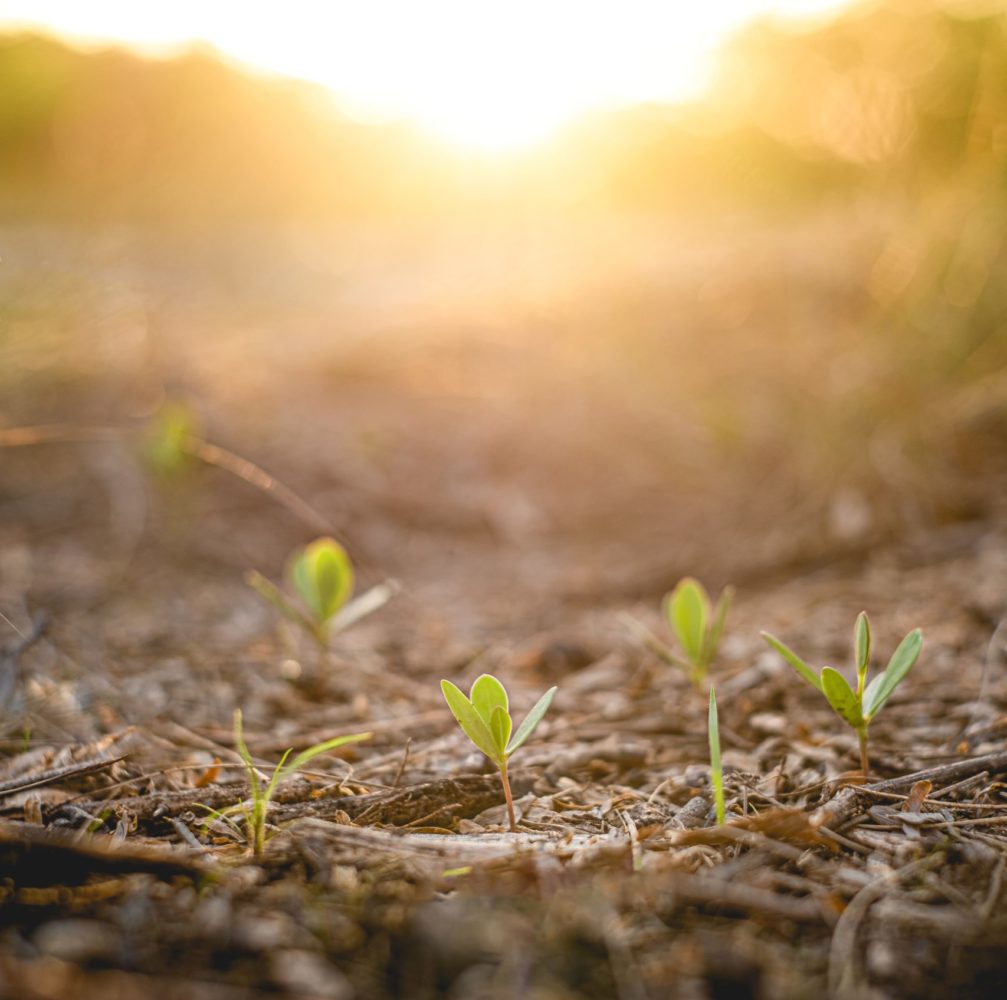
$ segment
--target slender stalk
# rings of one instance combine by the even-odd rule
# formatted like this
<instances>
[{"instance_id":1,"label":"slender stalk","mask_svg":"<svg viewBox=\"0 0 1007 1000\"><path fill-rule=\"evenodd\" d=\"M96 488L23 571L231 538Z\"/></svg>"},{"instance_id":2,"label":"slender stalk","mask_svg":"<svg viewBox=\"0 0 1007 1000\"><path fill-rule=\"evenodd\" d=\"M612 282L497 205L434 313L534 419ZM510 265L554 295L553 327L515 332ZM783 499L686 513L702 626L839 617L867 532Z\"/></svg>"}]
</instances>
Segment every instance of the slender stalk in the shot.
<instances>
[{"instance_id":1,"label":"slender stalk","mask_svg":"<svg viewBox=\"0 0 1007 1000\"><path fill-rule=\"evenodd\" d=\"M867 729L865 725L857 730L858 734L860 758L861 768L865 781L869 775L869 765L867 737Z\"/></svg>"},{"instance_id":2,"label":"slender stalk","mask_svg":"<svg viewBox=\"0 0 1007 1000\"><path fill-rule=\"evenodd\" d=\"M509 781L506 763L499 765L501 778L507 806L510 828L510 832L517 832L516 820L511 789Z\"/></svg>"},{"instance_id":3,"label":"slender stalk","mask_svg":"<svg viewBox=\"0 0 1007 1000\"><path fill-rule=\"evenodd\" d=\"M723 775L719 734L719 725L718 712L714 689L711 684L709 699L708 726L708 733L711 767L711 785L713 790L716 810L717 825L725 825L725 807Z\"/></svg>"}]
</instances>

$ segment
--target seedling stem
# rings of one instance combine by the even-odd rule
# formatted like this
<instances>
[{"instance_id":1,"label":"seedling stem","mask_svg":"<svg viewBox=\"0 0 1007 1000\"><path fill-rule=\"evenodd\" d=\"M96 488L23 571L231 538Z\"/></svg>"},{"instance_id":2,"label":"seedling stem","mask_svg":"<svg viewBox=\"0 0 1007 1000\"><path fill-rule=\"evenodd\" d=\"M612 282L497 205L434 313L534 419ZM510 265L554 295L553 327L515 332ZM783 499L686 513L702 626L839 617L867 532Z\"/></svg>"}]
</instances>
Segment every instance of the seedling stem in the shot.
<instances>
[{"instance_id":1,"label":"seedling stem","mask_svg":"<svg viewBox=\"0 0 1007 1000\"><path fill-rule=\"evenodd\" d=\"M500 773L507 807L510 832L517 832L517 828L515 812L511 788L508 775L507 765L503 764L500 768Z\"/></svg>"}]
</instances>

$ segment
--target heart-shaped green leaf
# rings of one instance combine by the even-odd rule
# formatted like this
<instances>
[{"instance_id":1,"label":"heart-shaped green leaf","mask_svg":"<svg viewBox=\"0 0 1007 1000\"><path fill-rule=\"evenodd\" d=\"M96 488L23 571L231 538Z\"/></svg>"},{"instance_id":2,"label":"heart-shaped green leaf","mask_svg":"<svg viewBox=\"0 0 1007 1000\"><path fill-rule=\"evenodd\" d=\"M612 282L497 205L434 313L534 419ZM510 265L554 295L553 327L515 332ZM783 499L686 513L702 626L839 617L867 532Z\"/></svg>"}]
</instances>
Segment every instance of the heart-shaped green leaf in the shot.
<instances>
[{"instance_id":1,"label":"heart-shaped green leaf","mask_svg":"<svg viewBox=\"0 0 1007 1000\"><path fill-rule=\"evenodd\" d=\"M500 707L506 715L509 707L508 696L505 689L499 680L491 675L483 674L476 679L470 690L470 699L473 706L486 724L490 725L495 708Z\"/></svg>"},{"instance_id":2,"label":"heart-shaped green leaf","mask_svg":"<svg viewBox=\"0 0 1007 1000\"><path fill-rule=\"evenodd\" d=\"M864 696L864 715L867 720L872 719L880 710L898 685L908 673L917 660L921 652L923 639L921 629L915 629L904 638L893 654L884 672L873 680L868 686Z\"/></svg>"},{"instance_id":3,"label":"heart-shaped green leaf","mask_svg":"<svg viewBox=\"0 0 1007 1000\"><path fill-rule=\"evenodd\" d=\"M865 673L869 663L871 639L869 622L866 613L862 611L858 616L855 627L855 645L856 667L859 675Z\"/></svg>"},{"instance_id":4,"label":"heart-shaped green leaf","mask_svg":"<svg viewBox=\"0 0 1007 1000\"><path fill-rule=\"evenodd\" d=\"M822 682L814 670L783 643L767 632L763 631L760 634L764 640L784 658L802 677L820 691L823 691Z\"/></svg>"},{"instance_id":5,"label":"heart-shaped green leaf","mask_svg":"<svg viewBox=\"0 0 1007 1000\"><path fill-rule=\"evenodd\" d=\"M441 686L443 695L450 709L463 731L476 746L489 758L495 762L499 761L495 740L487 725L469 700L459 688L448 680L441 680Z\"/></svg>"},{"instance_id":6,"label":"heart-shaped green leaf","mask_svg":"<svg viewBox=\"0 0 1007 1000\"><path fill-rule=\"evenodd\" d=\"M522 722L506 750L507 756L511 755L531 736L549 707L557 690L555 685L545 693L532 708Z\"/></svg>"},{"instance_id":7,"label":"heart-shaped green leaf","mask_svg":"<svg viewBox=\"0 0 1007 1000\"><path fill-rule=\"evenodd\" d=\"M508 713L498 704L492 711L489 728L499 757L506 758L507 746L512 731L512 720Z\"/></svg>"},{"instance_id":8,"label":"heart-shaped green leaf","mask_svg":"<svg viewBox=\"0 0 1007 1000\"><path fill-rule=\"evenodd\" d=\"M856 695L842 674L830 667L824 667L821 673L821 682L822 690L834 711L852 726L859 729L864 722Z\"/></svg>"},{"instance_id":9,"label":"heart-shaped green leaf","mask_svg":"<svg viewBox=\"0 0 1007 1000\"><path fill-rule=\"evenodd\" d=\"M333 538L320 538L308 545L293 561L290 572L291 579L298 594L318 621L324 623L334 616L349 598L352 593L354 582L352 565L346 552Z\"/></svg>"},{"instance_id":10,"label":"heart-shaped green leaf","mask_svg":"<svg viewBox=\"0 0 1007 1000\"><path fill-rule=\"evenodd\" d=\"M666 599L665 613L686 654L693 663L701 662L705 640L708 633L710 613L710 602L705 590L699 582L692 578L683 578Z\"/></svg>"}]
</instances>

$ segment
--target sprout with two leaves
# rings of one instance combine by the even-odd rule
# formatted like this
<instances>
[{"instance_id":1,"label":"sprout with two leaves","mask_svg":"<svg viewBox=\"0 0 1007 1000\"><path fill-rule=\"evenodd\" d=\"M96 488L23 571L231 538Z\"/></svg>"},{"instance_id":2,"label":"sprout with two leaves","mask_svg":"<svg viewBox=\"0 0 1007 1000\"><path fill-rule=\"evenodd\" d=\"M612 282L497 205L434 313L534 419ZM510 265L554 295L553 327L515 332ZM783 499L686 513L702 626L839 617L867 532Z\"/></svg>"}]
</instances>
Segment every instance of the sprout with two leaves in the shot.
<instances>
[{"instance_id":1,"label":"sprout with two leaves","mask_svg":"<svg viewBox=\"0 0 1007 1000\"><path fill-rule=\"evenodd\" d=\"M304 628L324 648L328 648L330 637L384 605L396 591L397 585L391 581L380 584L351 600L354 587L354 570L346 550L332 538L322 537L294 553L288 563L287 575L292 588L300 599L300 607L291 602L276 585L256 571L249 571L246 582L286 618Z\"/></svg>"},{"instance_id":2,"label":"sprout with two leaves","mask_svg":"<svg viewBox=\"0 0 1007 1000\"><path fill-rule=\"evenodd\" d=\"M623 616L622 620L642 644L667 663L686 672L695 689L702 691L709 667L717 652L734 591L730 586L725 588L714 606L702 584L691 576L682 579L663 601L664 614L684 654L684 658L671 649L640 622L629 616Z\"/></svg>"},{"instance_id":3,"label":"sprout with two leaves","mask_svg":"<svg viewBox=\"0 0 1007 1000\"><path fill-rule=\"evenodd\" d=\"M517 828L512 795L508 775L508 759L531 736L548 709L557 690L555 685L543 695L529 712L512 737L513 722L509 713L509 698L499 679L485 673L474 681L468 697L454 684L447 680L441 680L441 689L448 706L463 731L481 752L487 756L499 769L507 806L510 829L515 833Z\"/></svg>"},{"instance_id":4,"label":"sprout with two leaves","mask_svg":"<svg viewBox=\"0 0 1007 1000\"><path fill-rule=\"evenodd\" d=\"M835 712L856 731L859 743L861 769L866 780L869 769L868 746L868 726L918 659L922 648L922 630L916 629L907 634L896 649L885 670L864 687L869 666L871 645L871 632L866 612L861 612L856 621L854 633L857 685L854 691L841 673L827 665L818 674L783 643L767 632L760 633L766 642L775 650L805 679L824 695Z\"/></svg>"}]
</instances>

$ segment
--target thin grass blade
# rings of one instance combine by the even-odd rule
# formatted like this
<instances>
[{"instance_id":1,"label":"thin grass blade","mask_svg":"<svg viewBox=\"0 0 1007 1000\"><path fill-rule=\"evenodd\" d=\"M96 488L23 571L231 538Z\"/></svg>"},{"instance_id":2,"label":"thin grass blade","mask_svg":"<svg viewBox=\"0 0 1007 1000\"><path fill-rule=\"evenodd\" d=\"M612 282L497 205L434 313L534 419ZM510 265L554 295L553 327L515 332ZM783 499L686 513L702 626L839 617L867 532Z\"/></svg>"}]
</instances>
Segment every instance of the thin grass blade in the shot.
<instances>
[{"instance_id":1,"label":"thin grass blade","mask_svg":"<svg viewBox=\"0 0 1007 1000\"><path fill-rule=\"evenodd\" d=\"M250 788L253 805L258 803L262 795L260 776L253 759L243 738L243 721L241 709L234 709L234 737L236 749L245 766Z\"/></svg>"},{"instance_id":2,"label":"thin grass blade","mask_svg":"<svg viewBox=\"0 0 1007 1000\"><path fill-rule=\"evenodd\" d=\"M708 722L708 734L711 768L711 783L714 793L717 821L718 825L723 825L725 821L725 809L719 728L718 712L714 688L711 684L709 699Z\"/></svg>"},{"instance_id":3,"label":"thin grass blade","mask_svg":"<svg viewBox=\"0 0 1007 1000\"><path fill-rule=\"evenodd\" d=\"M341 736L313 745L295 756L284 768L281 778L289 776L317 757L347 744L359 742L369 739L373 734L369 732Z\"/></svg>"},{"instance_id":4,"label":"thin grass blade","mask_svg":"<svg viewBox=\"0 0 1007 1000\"><path fill-rule=\"evenodd\" d=\"M289 771L285 772L284 766L292 751L292 748L288 748L282 755L279 762L275 767L265 788L263 795L264 804L267 809L276 788L280 781Z\"/></svg>"}]
</instances>

